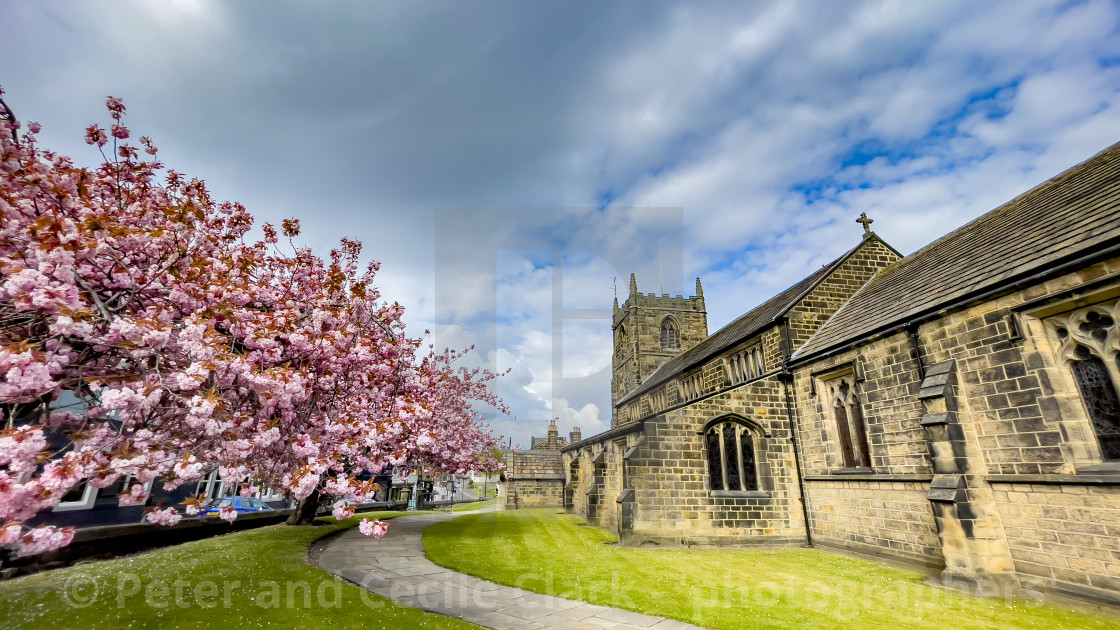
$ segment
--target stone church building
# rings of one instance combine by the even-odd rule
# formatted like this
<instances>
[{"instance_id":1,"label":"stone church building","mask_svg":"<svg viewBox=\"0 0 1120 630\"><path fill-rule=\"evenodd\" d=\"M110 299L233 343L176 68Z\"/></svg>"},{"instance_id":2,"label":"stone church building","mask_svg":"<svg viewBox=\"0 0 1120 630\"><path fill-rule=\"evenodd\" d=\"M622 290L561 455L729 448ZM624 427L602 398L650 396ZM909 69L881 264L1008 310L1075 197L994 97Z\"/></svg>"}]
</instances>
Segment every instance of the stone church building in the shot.
<instances>
[{"instance_id":1,"label":"stone church building","mask_svg":"<svg viewBox=\"0 0 1120 630\"><path fill-rule=\"evenodd\" d=\"M709 336L700 281L692 298L642 294L633 275L624 304L615 304L611 429L597 435L553 440L535 450L510 453L507 506L558 505L617 532L623 545L815 546L874 556L939 570L948 582L983 587L1001 595L1028 588L1120 604L1120 143L905 257L864 225L864 237L843 255Z\"/></svg>"}]
</instances>

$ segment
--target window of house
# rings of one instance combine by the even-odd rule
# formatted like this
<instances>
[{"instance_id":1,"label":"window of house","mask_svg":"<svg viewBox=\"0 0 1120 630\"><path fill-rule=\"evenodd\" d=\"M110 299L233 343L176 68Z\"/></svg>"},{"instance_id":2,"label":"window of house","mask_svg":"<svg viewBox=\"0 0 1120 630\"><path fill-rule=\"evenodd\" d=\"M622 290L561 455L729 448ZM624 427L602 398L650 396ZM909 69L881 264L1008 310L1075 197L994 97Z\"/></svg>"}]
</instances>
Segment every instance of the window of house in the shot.
<instances>
[{"instance_id":1,"label":"window of house","mask_svg":"<svg viewBox=\"0 0 1120 630\"><path fill-rule=\"evenodd\" d=\"M738 422L728 421L714 425L706 430L704 437L708 460L709 486L711 490L734 491L758 491L759 487L755 449L755 436L748 427Z\"/></svg>"},{"instance_id":2,"label":"window of house","mask_svg":"<svg viewBox=\"0 0 1120 630\"><path fill-rule=\"evenodd\" d=\"M826 401L837 429L844 468L871 467L871 460L865 420L863 416L861 403L852 372L830 379L824 383L827 394Z\"/></svg>"},{"instance_id":3,"label":"window of house","mask_svg":"<svg viewBox=\"0 0 1120 630\"><path fill-rule=\"evenodd\" d=\"M131 475L122 475L112 484L99 490L96 499L96 505L100 507L109 505L122 506L127 505L120 502L120 497L124 494L130 491L132 485L135 478ZM150 493L155 480L151 480L143 484L144 491Z\"/></svg>"},{"instance_id":4,"label":"window of house","mask_svg":"<svg viewBox=\"0 0 1120 630\"><path fill-rule=\"evenodd\" d=\"M284 492L282 488L275 488L270 486L270 487L261 488L257 495L262 501L279 501L284 499ZM380 491L377 496L380 496Z\"/></svg>"},{"instance_id":5,"label":"window of house","mask_svg":"<svg viewBox=\"0 0 1120 630\"><path fill-rule=\"evenodd\" d=\"M64 495L58 504L52 508L56 512L89 509L93 507L98 493L98 489L89 484L86 480L83 480Z\"/></svg>"},{"instance_id":6,"label":"window of house","mask_svg":"<svg viewBox=\"0 0 1120 630\"><path fill-rule=\"evenodd\" d=\"M223 482L218 471L214 470L198 482L195 494L201 500L208 500L221 497L233 496L240 489L234 484L227 484Z\"/></svg>"},{"instance_id":7,"label":"window of house","mask_svg":"<svg viewBox=\"0 0 1120 630\"><path fill-rule=\"evenodd\" d=\"M664 349L675 349L680 347L678 331L676 324L671 318L665 318L662 323L661 328L661 344Z\"/></svg>"},{"instance_id":8,"label":"window of house","mask_svg":"<svg viewBox=\"0 0 1120 630\"><path fill-rule=\"evenodd\" d=\"M1120 327L1116 326L1120 313L1120 303L1113 301L1108 303L1098 304L1047 319L1047 323L1059 342L1059 356L1070 371L1074 380L1100 447L1102 459L1109 461L1120 460L1120 352Z\"/></svg>"}]
</instances>

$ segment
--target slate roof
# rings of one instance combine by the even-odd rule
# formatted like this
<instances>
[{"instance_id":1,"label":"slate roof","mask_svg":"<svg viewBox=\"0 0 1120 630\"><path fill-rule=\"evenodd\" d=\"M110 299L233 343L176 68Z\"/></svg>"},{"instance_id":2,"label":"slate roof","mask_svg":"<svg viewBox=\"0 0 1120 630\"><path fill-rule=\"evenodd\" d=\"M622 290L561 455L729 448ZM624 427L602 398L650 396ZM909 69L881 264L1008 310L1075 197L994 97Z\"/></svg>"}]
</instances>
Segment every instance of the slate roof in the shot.
<instances>
[{"instance_id":1,"label":"slate roof","mask_svg":"<svg viewBox=\"0 0 1120 630\"><path fill-rule=\"evenodd\" d=\"M618 404L631 400L693 366L701 364L739 343L755 335L773 323L775 319L783 315L839 265L866 243L865 238L858 245L830 263L730 323L691 348L665 362L655 370L634 390L622 398Z\"/></svg>"},{"instance_id":2,"label":"slate roof","mask_svg":"<svg viewBox=\"0 0 1120 630\"><path fill-rule=\"evenodd\" d=\"M850 299L793 357L798 363L829 350L939 311L986 290L996 290L1010 283L1053 269L1058 265L1120 241L1120 142L950 233L882 271Z\"/></svg>"}]
</instances>

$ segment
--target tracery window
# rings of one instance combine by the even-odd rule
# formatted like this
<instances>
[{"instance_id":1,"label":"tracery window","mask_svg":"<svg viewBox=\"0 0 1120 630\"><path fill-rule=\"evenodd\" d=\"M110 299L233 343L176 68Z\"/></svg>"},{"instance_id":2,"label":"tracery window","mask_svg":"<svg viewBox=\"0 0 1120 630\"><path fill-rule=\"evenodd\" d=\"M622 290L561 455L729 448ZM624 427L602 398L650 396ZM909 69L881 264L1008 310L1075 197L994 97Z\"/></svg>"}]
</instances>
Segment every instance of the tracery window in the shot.
<instances>
[{"instance_id":1,"label":"tracery window","mask_svg":"<svg viewBox=\"0 0 1120 630\"><path fill-rule=\"evenodd\" d=\"M627 347L627 334L624 326L619 326L615 339L616 344L615 351L618 354L624 354Z\"/></svg>"},{"instance_id":2,"label":"tracery window","mask_svg":"<svg viewBox=\"0 0 1120 630\"><path fill-rule=\"evenodd\" d=\"M1120 460L1120 340L1120 328L1116 325L1120 316L1120 302L1113 301L1084 308L1048 319L1047 323L1059 341L1059 355L1071 372L1100 446L1102 459L1107 460Z\"/></svg>"},{"instance_id":3,"label":"tracery window","mask_svg":"<svg viewBox=\"0 0 1120 630\"><path fill-rule=\"evenodd\" d=\"M728 491L759 491L759 482L757 470L754 435L748 427L736 421L727 421L714 425L706 430L704 439L707 453L710 489Z\"/></svg>"},{"instance_id":4,"label":"tracery window","mask_svg":"<svg viewBox=\"0 0 1120 630\"><path fill-rule=\"evenodd\" d=\"M849 373L832 379L824 383L828 395L827 402L830 407L840 440L840 444L843 466L847 468L862 467L871 468L871 460L866 425L862 412L862 406L856 390L853 374Z\"/></svg>"},{"instance_id":5,"label":"tracery window","mask_svg":"<svg viewBox=\"0 0 1120 630\"><path fill-rule=\"evenodd\" d=\"M669 349L675 349L680 347L679 335L677 327L672 318L666 317L661 324L661 342L662 348Z\"/></svg>"}]
</instances>

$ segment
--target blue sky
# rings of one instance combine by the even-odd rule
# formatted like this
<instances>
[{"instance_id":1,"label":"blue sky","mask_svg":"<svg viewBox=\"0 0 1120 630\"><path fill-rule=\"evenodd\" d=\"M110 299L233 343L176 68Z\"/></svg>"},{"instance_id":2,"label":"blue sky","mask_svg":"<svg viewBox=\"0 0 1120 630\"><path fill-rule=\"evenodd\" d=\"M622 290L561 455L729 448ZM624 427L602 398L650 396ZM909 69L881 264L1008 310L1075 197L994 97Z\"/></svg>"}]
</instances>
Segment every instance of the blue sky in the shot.
<instances>
[{"instance_id":1,"label":"blue sky","mask_svg":"<svg viewBox=\"0 0 1120 630\"><path fill-rule=\"evenodd\" d=\"M88 163L96 157L80 139L85 125L102 121L105 95L124 97L134 132L155 138L167 165L207 180L218 197L243 202L260 220L303 219L305 243L324 253L344 235L364 241L367 255L382 261L383 294L406 305L414 334L432 330L439 345L477 345L472 361L512 371L499 386L519 420L495 418L494 427L524 445L553 416L590 434L609 425L609 309L616 281L623 298L633 271L643 292L658 291L657 238L661 238L666 293L691 293L695 276L703 277L712 331L850 248L861 236L855 217L867 211L880 235L905 254L1120 140L1120 4L1108 1L1060 2L646 2L332 2L18 2L1 0L0 55L10 62L0 80L18 117L44 124L43 143ZM561 281L550 262L565 250Z\"/></svg>"}]
</instances>

